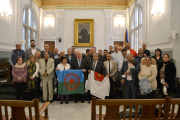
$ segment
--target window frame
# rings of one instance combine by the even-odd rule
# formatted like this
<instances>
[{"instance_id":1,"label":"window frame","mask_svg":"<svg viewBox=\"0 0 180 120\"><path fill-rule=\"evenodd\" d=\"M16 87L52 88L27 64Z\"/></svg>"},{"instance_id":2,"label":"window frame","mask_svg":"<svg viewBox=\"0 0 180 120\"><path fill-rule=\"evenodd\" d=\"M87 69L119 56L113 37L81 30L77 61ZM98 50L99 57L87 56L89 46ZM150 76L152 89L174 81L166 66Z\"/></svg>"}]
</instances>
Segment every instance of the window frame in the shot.
<instances>
[{"instance_id":1,"label":"window frame","mask_svg":"<svg viewBox=\"0 0 180 120\"><path fill-rule=\"evenodd\" d=\"M141 34L141 39L142 37L142 33L139 33L143 31L141 30L140 29L144 28L142 27L143 25L143 18L142 9L141 5L137 4L133 10L131 16L131 17L130 21L131 19L130 24L131 24L130 27L130 35L131 41L129 41L133 44L131 44L131 48L135 50L137 53L138 51L138 50L140 47L140 38L139 40ZM138 19L138 24L136 27L136 12L135 14L136 10L138 10L137 21ZM136 33L138 29L138 40L136 37L137 34ZM141 17L138 16L141 14ZM133 30L132 27L133 26L134 26ZM132 37L132 33L134 33L133 35ZM139 46L136 45L138 44ZM140 22L141 20L141 24ZM132 24L133 22L133 25Z\"/></svg>"},{"instance_id":2,"label":"window frame","mask_svg":"<svg viewBox=\"0 0 180 120\"><path fill-rule=\"evenodd\" d=\"M39 25L36 11L31 5L32 4L26 4L23 10L23 29L25 26L25 38L26 42L25 47L23 45L23 48L25 48L25 50L29 48L30 48L30 47L29 43L32 38L33 40L35 35L35 40L37 45L39 31L38 28L39 28L38 25ZM30 27L29 22L30 22L29 19L29 13L30 9L32 13L31 17L33 18L31 18L32 22L31 24L32 24ZM30 36L29 34L29 30L31 31ZM24 31L23 33L23 40L24 38ZM25 18L25 24L24 21L24 16ZM35 26L35 21L36 23L36 29ZM36 33L36 35L33 34ZM25 17L24 15L25 13Z\"/></svg>"}]
</instances>

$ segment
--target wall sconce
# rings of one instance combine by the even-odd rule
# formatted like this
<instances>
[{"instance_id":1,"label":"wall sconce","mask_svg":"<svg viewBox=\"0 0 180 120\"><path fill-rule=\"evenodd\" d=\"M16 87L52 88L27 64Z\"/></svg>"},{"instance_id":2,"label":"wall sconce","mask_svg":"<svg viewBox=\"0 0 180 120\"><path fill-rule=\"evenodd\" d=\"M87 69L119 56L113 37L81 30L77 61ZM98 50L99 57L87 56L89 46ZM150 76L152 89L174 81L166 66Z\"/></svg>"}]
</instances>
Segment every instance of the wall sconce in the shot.
<instances>
[{"instance_id":1,"label":"wall sconce","mask_svg":"<svg viewBox=\"0 0 180 120\"><path fill-rule=\"evenodd\" d=\"M6 18L7 17L11 17L12 15L12 10L10 8L9 0L1 0L0 3L0 12L2 15L2 16Z\"/></svg>"},{"instance_id":2,"label":"wall sconce","mask_svg":"<svg viewBox=\"0 0 180 120\"><path fill-rule=\"evenodd\" d=\"M114 25L120 27L118 28L125 26L125 17L124 17L121 15L117 15L114 19Z\"/></svg>"},{"instance_id":3,"label":"wall sconce","mask_svg":"<svg viewBox=\"0 0 180 120\"><path fill-rule=\"evenodd\" d=\"M152 8L151 13L152 17L159 18L160 17L163 10L164 5L163 4L163 0L155 0L155 2L153 6L153 10Z\"/></svg>"},{"instance_id":4,"label":"wall sconce","mask_svg":"<svg viewBox=\"0 0 180 120\"><path fill-rule=\"evenodd\" d=\"M44 26L49 26L50 27L54 26L55 22L55 20L53 16L51 15L46 15L48 16L44 17Z\"/></svg>"}]
</instances>

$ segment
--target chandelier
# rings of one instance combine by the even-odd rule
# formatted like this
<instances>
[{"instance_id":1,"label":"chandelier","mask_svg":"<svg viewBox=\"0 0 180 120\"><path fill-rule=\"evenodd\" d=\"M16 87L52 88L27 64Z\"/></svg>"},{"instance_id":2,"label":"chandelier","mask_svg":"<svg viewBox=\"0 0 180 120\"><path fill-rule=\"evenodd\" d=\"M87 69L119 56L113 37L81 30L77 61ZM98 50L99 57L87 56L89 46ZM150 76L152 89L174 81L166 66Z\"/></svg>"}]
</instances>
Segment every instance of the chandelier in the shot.
<instances>
[{"instance_id":1,"label":"chandelier","mask_svg":"<svg viewBox=\"0 0 180 120\"><path fill-rule=\"evenodd\" d=\"M0 13L1 13L3 17L11 17L12 15L12 11L10 7L9 0L0 0Z\"/></svg>"},{"instance_id":2,"label":"chandelier","mask_svg":"<svg viewBox=\"0 0 180 120\"><path fill-rule=\"evenodd\" d=\"M153 2L155 2L153 6L153 10L152 8L151 13L152 17L159 18L160 17L162 12L163 12L164 8L164 0L156 0Z\"/></svg>"}]
</instances>

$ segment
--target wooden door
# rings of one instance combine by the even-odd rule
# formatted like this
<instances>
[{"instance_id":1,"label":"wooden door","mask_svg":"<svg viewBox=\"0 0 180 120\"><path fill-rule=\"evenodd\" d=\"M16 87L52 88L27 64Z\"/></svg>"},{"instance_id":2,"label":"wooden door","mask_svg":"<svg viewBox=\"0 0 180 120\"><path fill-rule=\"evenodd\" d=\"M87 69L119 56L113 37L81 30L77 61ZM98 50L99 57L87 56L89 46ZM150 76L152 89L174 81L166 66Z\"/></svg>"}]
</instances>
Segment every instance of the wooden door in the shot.
<instances>
[{"instance_id":1,"label":"wooden door","mask_svg":"<svg viewBox=\"0 0 180 120\"><path fill-rule=\"evenodd\" d=\"M114 41L114 45L118 44L116 45L121 46L123 47L124 42L118 41Z\"/></svg>"},{"instance_id":2,"label":"wooden door","mask_svg":"<svg viewBox=\"0 0 180 120\"><path fill-rule=\"evenodd\" d=\"M56 41L45 41L44 44L49 44L49 51L53 53L51 54L54 54L55 42Z\"/></svg>"}]
</instances>

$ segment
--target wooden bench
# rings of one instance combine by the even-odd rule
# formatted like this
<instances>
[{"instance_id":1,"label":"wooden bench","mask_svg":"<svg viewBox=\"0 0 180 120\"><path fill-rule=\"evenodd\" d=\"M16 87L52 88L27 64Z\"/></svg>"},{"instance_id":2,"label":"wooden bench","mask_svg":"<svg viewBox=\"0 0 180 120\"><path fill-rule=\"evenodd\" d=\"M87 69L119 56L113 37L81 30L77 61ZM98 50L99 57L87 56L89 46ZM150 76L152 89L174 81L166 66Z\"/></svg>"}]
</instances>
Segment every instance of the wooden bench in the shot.
<instances>
[{"instance_id":1,"label":"wooden bench","mask_svg":"<svg viewBox=\"0 0 180 120\"><path fill-rule=\"evenodd\" d=\"M119 112L120 114L119 108L120 106L124 106L123 113L123 120L127 119L129 119L125 117L126 115L126 106L129 105L129 118L130 120L133 119L138 120L136 119L151 120L160 120L164 119L167 120L171 118L168 118L169 108L170 104L174 104L175 102L176 101L176 104L180 104L180 100L173 100L172 99L170 103L170 97L165 98L167 99L135 99L111 100L101 100L94 98L92 98L91 105L91 120L120 120L121 118ZM138 106L139 106L142 105L142 111L140 117L139 119L138 117ZM158 104L159 108L158 113L158 116L155 115L155 108ZM164 114L163 118L161 118L162 106L165 105ZM134 105L135 107L135 118L132 118L132 111ZM102 106L106 106L106 113L104 114L102 114ZM99 114L96 114L96 106L99 106ZM178 115L175 117L180 118L179 116L180 111L178 108ZM180 120L179 118L178 120Z\"/></svg>"},{"instance_id":2,"label":"wooden bench","mask_svg":"<svg viewBox=\"0 0 180 120\"><path fill-rule=\"evenodd\" d=\"M0 100L0 120L48 120L48 107L50 103L51 102L45 102L39 110L39 101L40 100L36 99L33 101L22 101L4 100ZM29 109L29 116L26 116L25 111L25 107L28 107ZM10 106L11 108L11 115L8 115L8 108L6 107ZM35 112L35 116L32 115L32 107L34 107ZM2 115L2 107L4 107L5 113L5 115ZM44 112L45 114L45 116L41 116Z\"/></svg>"},{"instance_id":3,"label":"wooden bench","mask_svg":"<svg viewBox=\"0 0 180 120\"><path fill-rule=\"evenodd\" d=\"M167 119L174 120L180 120L180 99L170 99L170 104L168 105L172 106L171 112L169 114L170 117ZM177 113L175 113L175 105L178 105Z\"/></svg>"}]
</instances>

